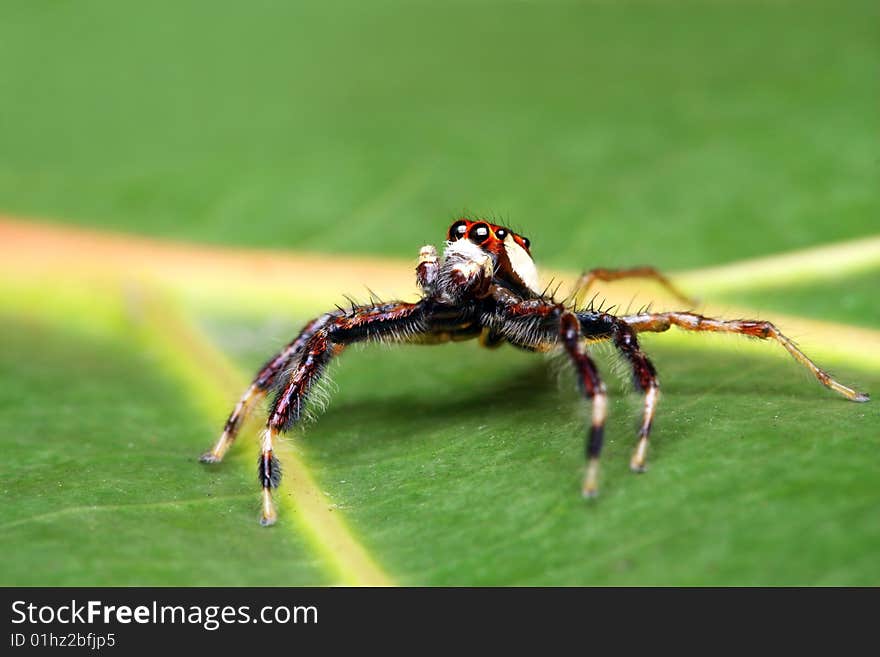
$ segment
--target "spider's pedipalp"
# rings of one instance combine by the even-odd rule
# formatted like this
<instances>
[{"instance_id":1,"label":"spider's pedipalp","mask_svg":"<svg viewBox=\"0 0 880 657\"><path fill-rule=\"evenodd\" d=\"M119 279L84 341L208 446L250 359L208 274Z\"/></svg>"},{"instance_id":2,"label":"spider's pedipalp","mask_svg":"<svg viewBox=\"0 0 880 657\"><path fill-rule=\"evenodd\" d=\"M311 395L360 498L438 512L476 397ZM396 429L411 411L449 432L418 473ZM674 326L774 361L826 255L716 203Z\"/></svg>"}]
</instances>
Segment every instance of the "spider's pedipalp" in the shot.
<instances>
[{"instance_id":1,"label":"spider's pedipalp","mask_svg":"<svg viewBox=\"0 0 880 657\"><path fill-rule=\"evenodd\" d=\"M443 263L437 273L435 286L441 299L448 303L458 303L469 296L484 297L492 281L495 265L494 258L468 239L462 239L452 242L447 242Z\"/></svg>"},{"instance_id":2,"label":"spider's pedipalp","mask_svg":"<svg viewBox=\"0 0 880 657\"><path fill-rule=\"evenodd\" d=\"M417 283L424 294L431 294L434 290L439 270L439 262L437 250L433 245L425 245L420 250L418 263L416 268L417 278Z\"/></svg>"}]
</instances>

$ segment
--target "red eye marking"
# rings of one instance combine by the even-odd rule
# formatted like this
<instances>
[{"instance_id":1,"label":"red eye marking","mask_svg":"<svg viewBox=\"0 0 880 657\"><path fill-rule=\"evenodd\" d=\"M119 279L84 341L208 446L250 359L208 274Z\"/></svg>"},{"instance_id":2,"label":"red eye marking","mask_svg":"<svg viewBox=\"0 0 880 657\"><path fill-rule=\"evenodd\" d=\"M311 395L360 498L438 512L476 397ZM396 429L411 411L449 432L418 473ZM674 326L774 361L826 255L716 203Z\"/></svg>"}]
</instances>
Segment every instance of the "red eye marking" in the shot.
<instances>
[{"instance_id":1,"label":"red eye marking","mask_svg":"<svg viewBox=\"0 0 880 657\"><path fill-rule=\"evenodd\" d=\"M454 241L466 237L475 243L481 245L487 250L498 253L501 249L504 241L508 235L512 236L516 243L530 253L530 243L529 239L521 236L505 227L484 221L477 221L462 217L454 222L450 227L447 236L448 241Z\"/></svg>"}]
</instances>

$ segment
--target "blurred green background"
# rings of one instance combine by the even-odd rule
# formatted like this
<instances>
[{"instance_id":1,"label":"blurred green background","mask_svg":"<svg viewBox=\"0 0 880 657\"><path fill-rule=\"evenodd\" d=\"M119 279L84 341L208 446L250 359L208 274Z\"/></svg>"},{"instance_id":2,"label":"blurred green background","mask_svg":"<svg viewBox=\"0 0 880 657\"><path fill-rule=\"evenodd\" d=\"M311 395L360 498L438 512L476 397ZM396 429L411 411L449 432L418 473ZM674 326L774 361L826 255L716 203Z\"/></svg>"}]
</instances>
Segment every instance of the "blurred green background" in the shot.
<instances>
[{"instance_id":1,"label":"blurred green background","mask_svg":"<svg viewBox=\"0 0 880 657\"><path fill-rule=\"evenodd\" d=\"M880 7L876 2L572 1L152 2L14 0L0 5L0 212L201 243L413 258L421 244L441 241L450 217L465 210L497 217L531 237L538 264L571 269L651 263L668 270L711 265L879 233ZM693 351L659 337L646 339L665 384L650 475L632 478L626 471L638 402L616 392L600 504L586 508L577 496L584 414L574 392L555 385L543 362L510 351L483 353L473 345L352 353L335 378L341 389L326 416L297 440L320 482L378 562L399 582L416 584L880 584L877 404L848 405L827 394L767 346L718 354L696 337ZM201 413L125 321L82 332L82 315L101 314L101 298L70 323L23 312L10 283L0 288L0 424L4 519L2 584L293 584L334 582L288 519L268 533L255 524L253 463L239 451L211 472L193 463L225 418ZM755 308L764 318L782 312L878 328L878 269L822 282L726 294L723 300ZM215 342L250 372L306 318L308 308L291 308L243 318L233 307L227 315L190 309ZM876 393L880 372L834 364L840 376Z\"/></svg>"},{"instance_id":2,"label":"blurred green background","mask_svg":"<svg viewBox=\"0 0 880 657\"><path fill-rule=\"evenodd\" d=\"M588 263L654 262L666 268L690 267L876 232L878 209L878 3L874 2L571 2L461 1L297 2L37 2L4 2L0 23L3 109L0 157L0 194L6 210L198 241L409 256L422 244L440 237L449 218L463 209L505 217L533 237L541 263L581 267Z\"/></svg>"}]
</instances>

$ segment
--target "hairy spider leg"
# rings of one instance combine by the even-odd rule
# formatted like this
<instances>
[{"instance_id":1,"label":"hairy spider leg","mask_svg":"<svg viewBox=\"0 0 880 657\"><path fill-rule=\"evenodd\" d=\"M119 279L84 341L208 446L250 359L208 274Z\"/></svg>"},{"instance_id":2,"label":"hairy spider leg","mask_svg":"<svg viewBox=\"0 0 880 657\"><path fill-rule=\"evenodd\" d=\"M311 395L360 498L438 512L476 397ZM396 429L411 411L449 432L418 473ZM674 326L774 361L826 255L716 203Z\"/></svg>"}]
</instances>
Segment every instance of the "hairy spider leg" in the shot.
<instances>
[{"instance_id":1,"label":"hairy spider leg","mask_svg":"<svg viewBox=\"0 0 880 657\"><path fill-rule=\"evenodd\" d=\"M586 443L586 451L587 467L583 483L582 494L586 497L595 497L598 493L599 459L604 439L604 428L607 406L607 398L605 385L601 380L594 362L587 353L585 344L581 337L581 327L577 316L570 312L564 312L560 318L560 337L566 351L576 368L579 386L585 397L592 400L592 415L591 424Z\"/></svg>"},{"instance_id":2,"label":"hairy spider leg","mask_svg":"<svg viewBox=\"0 0 880 657\"><path fill-rule=\"evenodd\" d=\"M562 305L543 299L522 300L504 288L494 285L491 292L497 303L495 311L484 318L484 322L494 334L501 336L515 346L532 351L549 351L561 343L576 370L579 387L586 398L592 401L592 413L591 424L585 443L587 464L582 490L584 497L595 497L598 493L599 460L604 440L604 430L607 408L607 393L594 362L587 353L580 319Z\"/></svg>"},{"instance_id":3,"label":"hairy spider leg","mask_svg":"<svg viewBox=\"0 0 880 657\"><path fill-rule=\"evenodd\" d=\"M855 402L867 402L870 398L867 393L862 393L840 383L810 359L787 337L783 334L770 322L758 320L723 320L710 318L690 312L668 312L631 315L620 318L638 332L664 332L674 325L689 331L732 333L763 339L772 339L778 343L799 363L807 368L822 385Z\"/></svg>"},{"instance_id":4,"label":"hairy spider leg","mask_svg":"<svg viewBox=\"0 0 880 657\"><path fill-rule=\"evenodd\" d=\"M505 338L496 331L489 329L482 329L482 330L479 336L479 342L480 346L490 349L496 349L505 343Z\"/></svg>"},{"instance_id":5,"label":"hairy spider leg","mask_svg":"<svg viewBox=\"0 0 880 657\"><path fill-rule=\"evenodd\" d=\"M696 306L698 302L682 292L664 275L653 267L645 266L626 269L613 269L597 268L584 273L579 277L575 285L575 299L580 304L586 297L588 290L596 281L611 282L629 278L642 278L653 279L681 301L691 307Z\"/></svg>"},{"instance_id":6,"label":"hairy spider leg","mask_svg":"<svg viewBox=\"0 0 880 657\"><path fill-rule=\"evenodd\" d=\"M644 396L644 407L642 424L639 429L637 446L630 460L630 468L635 472L644 472L646 468L646 461L649 438L659 394L659 383L654 366L641 349L637 340L635 332L629 326L615 318L614 327L614 344L630 363L632 368L634 385Z\"/></svg>"},{"instance_id":7,"label":"hairy spider leg","mask_svg":"<svg viewBox=\"0 0 880 657\"><path fill-rule=\"evenodd\" d=\"M646 460L649 439L659 395L659 383L655 369L652 363L640 347L634 329L619 318L608 313L587 311L577 313L582 326L583 334L587 341L610 340L618 351L625 357L631 367L635 388L644 395L643 419L638 432L638 443L630 461L630 469L640 473L646 471Z\"/></svg>"},{"instance_id":8,"label":"hairy spider leg","mask_svg":"<svg viewBox=\"0 0 880 657\"><path fill-rule=\"evenodd\" d=\"M347 345L365 341L407 342L415 340L425 332L425 304L421 302L414 304L393 302L381 304L358 306L343 314L333 314L307 338L298 356L294 358L295 365L277 383L277 393L271 407L263 436L258 464L258 474L262 489L261 525L272 525L277 517L271 493L281 482L281 466L273 451L275 440L290 429L302 416L310 395L333 357L339 355Z\"/></svg>"},{"instance_id":9,"label":"hairy spider leg","mask_svg":"<svg viewBox=\"0 0 880 657\"><path fill-rule=\"evenodd\" d=\"M277 513L271 492L280 485L282 473L280 461L275 455L273 449L274 444L273 439L275 434L267 427L263 432L258 459L258 476L261 486L261 510L260 525L267 526L274 524L277 520Z\"/></svg>"},{"instance_id":10,"label":"hairy spider leg","mask_svg":"<svg viewBox=\"0 0 880 657\"><path fill-rule=\"evenodd\" d=\"M328 314L312 320L303 328L298 336L283 349L265 363L236 405L225 423L223 432L214 447L199 458L202 463L216 463L221 461L234 441L245 419L253 408L266 394L273 384L279 372L285 368L317 329L325 323L332 316Z\"/></svg>"}]
</instances>

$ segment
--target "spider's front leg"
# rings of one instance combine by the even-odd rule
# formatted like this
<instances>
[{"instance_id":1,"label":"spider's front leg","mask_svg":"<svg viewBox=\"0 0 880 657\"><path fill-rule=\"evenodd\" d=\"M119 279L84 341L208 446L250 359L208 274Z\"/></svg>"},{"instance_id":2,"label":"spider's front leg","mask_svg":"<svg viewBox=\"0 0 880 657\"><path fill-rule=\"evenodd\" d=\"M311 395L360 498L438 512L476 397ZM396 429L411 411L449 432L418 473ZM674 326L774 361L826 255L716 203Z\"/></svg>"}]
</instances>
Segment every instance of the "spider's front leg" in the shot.
<instances>
[{"instance_id":1,"label":"spider's front leg","mask_svg":"<svg viewBox=\"0 0 880 657\"><path fill-rule=\"evenodd\" d=\"M279 485L281 478L281 465L274 453L274 445L279 436L289 430L302 416L310 396L332 358L342 352L347 345L357 342L370 341L405 342L417 338L425 333L427 308L424 302L414 304L395 302L357 307L350 311L330 314L329 318L307 338L299 353L292 361L293 367L276 382L277 393L271 407L261 443L261 452L258 462L258 474L262 489L261 525L272 525L278 519L271 492Z\"/></svg>"},{"instance_id":2,"label":"spider's front leg","mask_svg":"<svg viewBox=\"0 0 880 657\"><path fill-rule=\"evenodd\" d=\"M586 448L587 467L583 483L582 494L590 499L598 494L599 459L604 439L604 426L606 417L607 401L606 388L600 378L594 362L586 352L584 342L581 338L581 328L577 316L570 312L563 312L559 319L561 341L576 369L581 390L588 399L593 399L591 426L587 437Z\"/></svg>"},{"instance_id":3,"label":"spider's front leg","mask_svg":"<svg viewBox=\"0 0 880 657\"><path fill-rule=\"evenodd\" d=\"M630 469L639 473L646 471L646 462L649 439L659 395L659 383L654 366L641 349L634 329L621 319L610 314L589 311L577 313L581 325L583 337L589 340L611 340L616 348L626 359L631 367L634 385L644 396L643 415L638 434L638 443L630 461Z\"/></svg>"},{"instance_id":4,"label":"spider's front leg","mask_svg":"<svg viewBox=\"0 0 880 657\"><path fill-rule=\"evenodd\" d=\"M585 442L587 464L582 490L584 497L592 498L598 494L599 461L603 444L607 405L606 388L600 377L594 362L587 352L579 317L561 305L538 299L522 300L514 297L506 290L497 287L492 293L497 303L495 311L483 318L484 325L516 346L534 351L550 351L558 345L562 346L575 368L579 388L584 396L592 402L591 424Z\"/></svg>"},{"instance_id":5,"label":"spider's front leg","mask_svg":"<svg viewBox=\"0 0 880 657\"><path fill-rule=\"evenodd\" d=\"M202 463L216 463L221 461L235 439L244 421L257 402L263 398L274 383L277 376L300 351L311 336L332 317L332 314L327 314L314 319L305 326L297 337L282 350L265 363L232 411L225 424L223 432L214 447L199 458Z\"/></svg>"}]
</instances>

